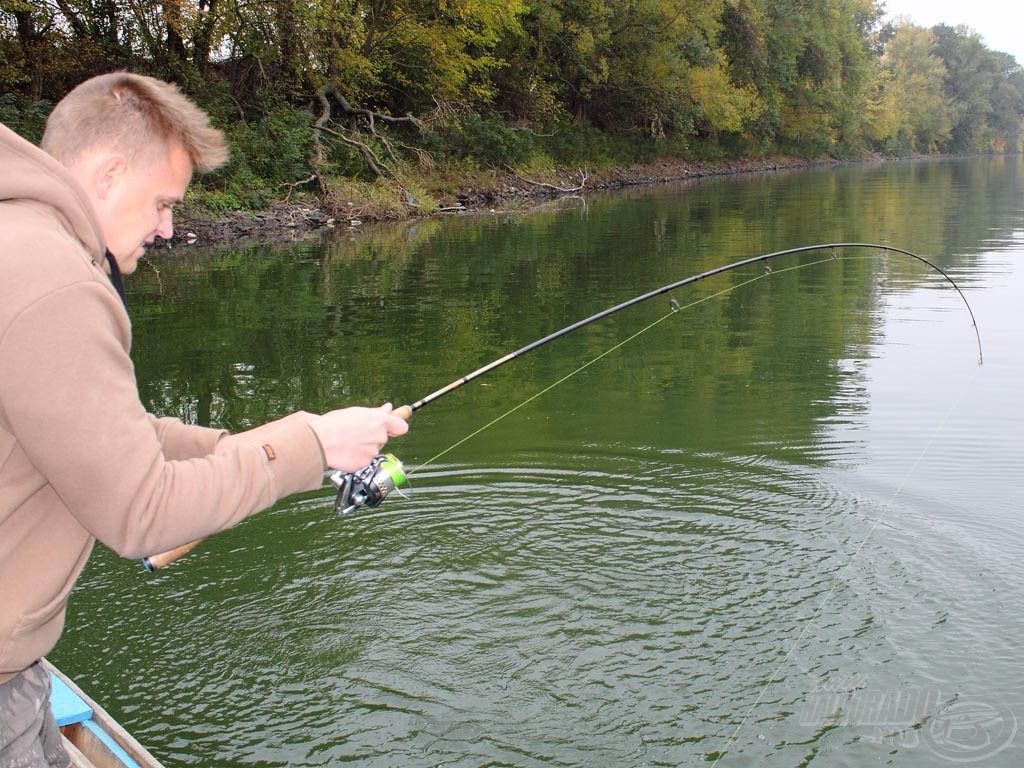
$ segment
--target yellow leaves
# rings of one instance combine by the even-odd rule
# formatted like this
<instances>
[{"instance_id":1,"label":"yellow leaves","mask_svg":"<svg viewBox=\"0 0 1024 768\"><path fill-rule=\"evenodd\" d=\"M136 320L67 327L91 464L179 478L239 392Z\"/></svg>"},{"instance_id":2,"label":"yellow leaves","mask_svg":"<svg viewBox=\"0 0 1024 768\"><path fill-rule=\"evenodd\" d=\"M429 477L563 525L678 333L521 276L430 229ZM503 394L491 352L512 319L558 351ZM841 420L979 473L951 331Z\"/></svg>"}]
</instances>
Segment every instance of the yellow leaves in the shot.
<instances>
[{"instance_id":1,"label":"yellow leaves","mask_svg":"<svg viewBox=\"0 0 1024 768\"><path fill-rule=\"evenodd\" d=\"M705 115L716 130L732 132L742 132L744 120L755 115L759 104L758 95L752 86L737 87L733 84L721 63L717 62L711 66L695 68L690 71L690 92L694 101L701 106Z\"/></svg>"},{"instance_id":2,"label":"yellow leaves","mask_svg":"<svg viewBox=\"0 0 1024 768\"><path fill-rule=\"evenodd\" d=\"M527 4L522 0L439 0L438 5L439 11L449 14L463 22L486 27L496 30L507 30L513 28L517 23L517 19L529 10Z\"/></svg>"},{"instance_id":3,"label":"yellow leaves","mask_svg":"<svg viewBox=\"0 0 1024 768\"><path fill-rule=\"evenodd\" d=\"M866 138L872 141L881 141L898 136L902 128L906 115L900 108L900 95L898 85L894 80L892 72L886 69L879 69L871 86L866 102L864 129Z\"/></svg>"},{"instance_id":4,"label":"yellow leaves","mask_svg":"<svg viewBox=\"0 0 1024 768\"><path fill-rule=\"evenodd\" d=\"M952 125L952 109L944 90L946 70L942 60L932 54L935 41L931 31L907 23L900 25L884 51L870 89L865 130L868 138L877 141L895 141L902 138L917 144L917 149L924 151L934 148L936 143L949 138Z\"/></svg>"}]
</instances>

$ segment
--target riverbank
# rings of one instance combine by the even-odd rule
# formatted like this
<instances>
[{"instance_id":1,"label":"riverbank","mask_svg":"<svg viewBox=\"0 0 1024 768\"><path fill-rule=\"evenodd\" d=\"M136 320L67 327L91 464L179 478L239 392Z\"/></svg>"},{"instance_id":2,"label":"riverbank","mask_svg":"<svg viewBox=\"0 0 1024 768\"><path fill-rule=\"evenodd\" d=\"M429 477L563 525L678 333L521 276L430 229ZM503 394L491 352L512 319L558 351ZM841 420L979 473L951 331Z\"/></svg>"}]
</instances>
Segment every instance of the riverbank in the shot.
<instances>
[{"instance_id":1,"label":"riverbank","mask_svg":"<svg viewBox=\"0 0 1024 768\"><path fill-rule=\"evenodd\" d=\"M764 172L838 164L836 160L812 160L784 157L765 159L748 159L712 162L680 159L666 159L647 164L601 170L569 169L528 177L509 171L491 171L461 178L453 184L447 179L444 184L455 191L435 192L437 204L427 209L410 196L406 204L382 209L368 200L354 199L337 201L314 195L277 201L265 210L256 212L235 211L213 215L183 207L177 214L176 229L172 244L212 245L255 239L300 239L319 235L323 231L341 227L352 227L368 221L411 219L433 216L527 209L559 197L717 176Z\"/></svg>"}]
</instances>

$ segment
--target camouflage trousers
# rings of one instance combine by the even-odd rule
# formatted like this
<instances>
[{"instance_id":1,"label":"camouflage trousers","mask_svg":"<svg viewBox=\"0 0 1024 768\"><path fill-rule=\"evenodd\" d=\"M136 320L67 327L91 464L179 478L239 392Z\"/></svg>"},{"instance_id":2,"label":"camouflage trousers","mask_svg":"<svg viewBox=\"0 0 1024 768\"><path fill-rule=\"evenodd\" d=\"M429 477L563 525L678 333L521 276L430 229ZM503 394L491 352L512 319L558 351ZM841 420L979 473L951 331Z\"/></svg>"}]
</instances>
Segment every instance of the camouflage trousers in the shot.
<instances>
[{"instance_id":1,"label":"camouflage trousers","mask_svg":"<svg viewBox=\"0 0 1024 768\"><path fill-rule=\"evenodd\" d=\"M12 679L0 685L0 768L71 768L70 759L62 744L62 739L50 707L50 674L37 662Z\"/></svg>"}]
</instances>

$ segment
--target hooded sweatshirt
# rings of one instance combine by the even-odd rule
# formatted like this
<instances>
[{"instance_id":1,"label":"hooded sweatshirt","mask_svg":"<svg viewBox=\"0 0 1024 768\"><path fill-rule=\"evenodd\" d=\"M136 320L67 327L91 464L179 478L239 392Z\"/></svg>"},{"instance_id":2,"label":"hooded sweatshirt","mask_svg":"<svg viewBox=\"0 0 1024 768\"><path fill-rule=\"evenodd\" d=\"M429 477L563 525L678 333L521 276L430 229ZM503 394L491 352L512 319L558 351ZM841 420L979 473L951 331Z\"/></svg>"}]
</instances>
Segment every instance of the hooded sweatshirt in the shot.
<instances>
[{"instance_id":1,"label":"hooded sweatshirt","mask_svg":"<svg viewBox=\"0 0 1024 768\"><path fill-rule=\"evenodd\" d=\"M135 558L156 554L227 528L289 494L320 487L325 467L319 440L301 414L226 439L229 449L211 453L226 433L148 414L140 400L130 356L131 330L128 316L108 276L102 232L84 191L58 161L0 124L0 680L2 684L51 650L62 631L68 596L97 539L124 557Z\"/></svg>"}]
</instances>

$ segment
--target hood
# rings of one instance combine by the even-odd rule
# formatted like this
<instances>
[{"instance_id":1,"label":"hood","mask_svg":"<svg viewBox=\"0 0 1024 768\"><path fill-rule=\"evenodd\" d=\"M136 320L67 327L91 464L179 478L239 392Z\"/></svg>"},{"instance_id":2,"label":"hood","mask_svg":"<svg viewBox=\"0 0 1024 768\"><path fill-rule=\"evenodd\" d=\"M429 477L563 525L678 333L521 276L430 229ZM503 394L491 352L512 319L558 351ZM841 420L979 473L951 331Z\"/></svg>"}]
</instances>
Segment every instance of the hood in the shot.
<instances>
[{"instance_id":1,"label":"hood","mask_svg":"<svg viewBox=\"0 0 1024 768\"><path fill-rule=\"evenodd\" d=\"M0 202L14 200L33 201L53 208L64 221L68 231L75 235L98 264L104 264L105 247L101 231L86 194L64 166L48 154L0 123Z\"/></svg>"}]
</instances>

